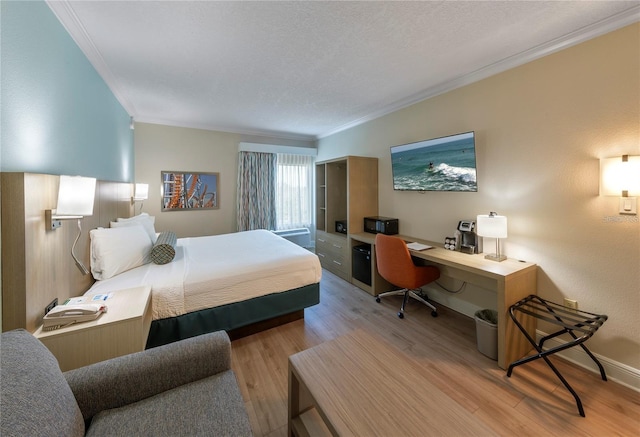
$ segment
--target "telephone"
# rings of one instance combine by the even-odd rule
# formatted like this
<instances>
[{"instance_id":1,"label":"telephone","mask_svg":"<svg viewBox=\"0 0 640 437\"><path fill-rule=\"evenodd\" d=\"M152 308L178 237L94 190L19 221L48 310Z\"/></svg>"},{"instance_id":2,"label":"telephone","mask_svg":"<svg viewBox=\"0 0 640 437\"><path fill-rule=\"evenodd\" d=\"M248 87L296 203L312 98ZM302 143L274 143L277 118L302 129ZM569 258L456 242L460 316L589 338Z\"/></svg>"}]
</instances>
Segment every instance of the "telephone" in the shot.
<instances>
[{"instance_id":1,"label":"telephone","mask_svg":"<svg viewBox=\"0 0 640 437\"><path fill-rule=\"evenodd\" d=\"M45 315L43 319L43 331L49 331L65 327L74 324L94 320L98 318L103 313L107 311L106 305L98 304L78 304L74 305L58 305Z\"/></svg>"}]
</instances>

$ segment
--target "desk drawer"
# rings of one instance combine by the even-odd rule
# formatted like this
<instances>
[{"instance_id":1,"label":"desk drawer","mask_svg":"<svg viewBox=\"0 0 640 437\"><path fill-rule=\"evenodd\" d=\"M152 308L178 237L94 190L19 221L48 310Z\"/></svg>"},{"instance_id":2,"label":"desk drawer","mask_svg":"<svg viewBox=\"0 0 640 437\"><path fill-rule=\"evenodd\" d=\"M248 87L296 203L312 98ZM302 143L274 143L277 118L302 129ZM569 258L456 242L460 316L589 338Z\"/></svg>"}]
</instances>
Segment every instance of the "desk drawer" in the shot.
<instances>
[{"instance_id":1,"label":"desk drawer","mask_svg":"<svg viewBox=\"0 0 640 437\"><path fill-rule=\"evenodd\" d=\"M320 260L322 267L330 271L336 275L347 281L350 281L349 267L343 260L325 256L324 254L318 253L318 256Z\"/></svg>"},{"instance_id":2,"label":"desk drawer","mask_svg":"<svg viewBox=\"0 0 640 437\"><path fill-rule=\"evenodd\" d=\"M330 250L334 252L346 252L348 245L348 240L345 236L339 235L335 235L323 232L318 231L316 239L316 246L325 250Z\"/></svg>"},{"instance_id":3,"label":"desk drawer","mask_svg":"<svg viewBox=\"0 0 640 437\"><path fill-rule=\"evenodd\" d=\"M350 280L350 268L348 254L348 241L346 237L326 233L318 231L316 239L316 253L320 260L322 267L330 271L340 277L348 281Z\"/></svg>"}]
</instances>

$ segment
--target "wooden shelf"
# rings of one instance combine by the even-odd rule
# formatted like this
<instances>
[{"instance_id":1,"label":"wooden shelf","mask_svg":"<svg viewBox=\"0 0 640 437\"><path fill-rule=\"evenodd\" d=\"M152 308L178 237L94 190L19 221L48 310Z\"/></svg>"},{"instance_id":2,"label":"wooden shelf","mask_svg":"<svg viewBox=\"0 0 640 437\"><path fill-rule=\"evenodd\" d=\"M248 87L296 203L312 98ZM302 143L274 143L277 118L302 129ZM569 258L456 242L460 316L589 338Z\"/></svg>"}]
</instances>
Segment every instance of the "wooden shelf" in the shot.
<instances>
[{"instance_id":1,"label":"wooden shelf","mask_svg":"<svg viewBox=\"0 0 640 437\"><path fill-rule=\"evenodd\" d=\"M351 281L351 256L348 235L336 233L335 228L336 221L346 221L348 233L363 231L363 217L378 215L378 158L347 156L340 158L316 163L316 253L319 257L323 267L347 281Z\"/></svg>"}]
</instances>

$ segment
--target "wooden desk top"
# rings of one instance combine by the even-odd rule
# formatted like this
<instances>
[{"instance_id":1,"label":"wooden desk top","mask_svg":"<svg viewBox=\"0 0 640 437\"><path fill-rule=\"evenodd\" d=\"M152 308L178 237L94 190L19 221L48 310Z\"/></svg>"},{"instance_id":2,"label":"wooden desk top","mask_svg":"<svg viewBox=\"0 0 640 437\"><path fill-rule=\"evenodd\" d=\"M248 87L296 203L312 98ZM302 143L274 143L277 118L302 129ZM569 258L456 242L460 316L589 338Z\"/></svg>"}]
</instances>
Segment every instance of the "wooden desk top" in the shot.
<instances>
[{"instance_id":1,"label":"wooden desk top","mask_svg":"<svg viewBox=\"0 0 640 437\"><path fill-rule=\"evenodd\" d=\"M537 268L536 264L517 260L510 258L501 262L492 261L484 258L484 254L466 254L461 252L448 250L444 249L442 244L404 235L393 235L409 242L417 242L433 246L433 248L421 251L411 251L412 256L436 263L453 267L473 273L478 275L495 279L502 279L508 276L529 270ZM364 233L349 234L351 238L365 243L374 244L375 240L375 234L362 232Z\"/></svg>"},{"instance_id":2,"label":"wooden desk top","mask_svg":"<svg viewBox=\"0 0 640 437\"><path fill-rule=\"evenodd\" d=\"M383 339L361 330L356 331L289 357L290 369L308 390L315 401L316 408L333 434L343 436L390 436L395 435L412 436L435 435L475 436L496 434L490 428L424 377L419 364L403 352L387 343Z\"/></svg>"}]
</instances>

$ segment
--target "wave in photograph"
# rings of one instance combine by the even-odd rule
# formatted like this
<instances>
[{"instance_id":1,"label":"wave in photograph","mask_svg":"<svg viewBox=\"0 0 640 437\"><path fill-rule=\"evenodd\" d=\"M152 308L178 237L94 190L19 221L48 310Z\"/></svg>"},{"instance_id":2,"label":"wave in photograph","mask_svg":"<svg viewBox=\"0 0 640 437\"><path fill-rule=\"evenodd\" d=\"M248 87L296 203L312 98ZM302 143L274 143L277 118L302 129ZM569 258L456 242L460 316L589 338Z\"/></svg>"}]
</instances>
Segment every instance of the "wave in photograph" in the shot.
<instances>
[{"instance_id":1,"label":"wave in photograph","mask_svg":"<svg viewBox=\"0 0 640 437\"><path fill-rule=\"evenodd\" d=\"M395 190L434 191L466 191L473 192L477 191L475 151L473 135L432 145L420 143L405 146L392 151L392 157L393 181Z\"/></svg>"}]
</instances>

